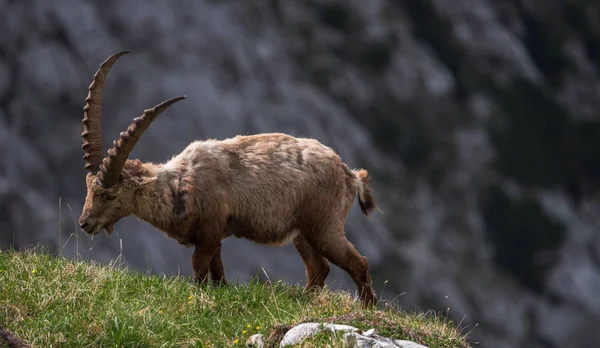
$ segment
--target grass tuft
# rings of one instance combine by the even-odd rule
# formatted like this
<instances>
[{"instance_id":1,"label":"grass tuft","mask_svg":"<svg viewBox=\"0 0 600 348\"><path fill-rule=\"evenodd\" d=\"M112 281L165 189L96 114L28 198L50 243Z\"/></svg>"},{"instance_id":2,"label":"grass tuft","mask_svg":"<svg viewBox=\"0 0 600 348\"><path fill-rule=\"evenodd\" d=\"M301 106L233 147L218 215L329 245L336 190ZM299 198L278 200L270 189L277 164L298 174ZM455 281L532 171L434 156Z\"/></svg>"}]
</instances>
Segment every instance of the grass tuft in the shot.
<instances>
[{"instance_id":1,"label":"grass tuft","mask_svg":"<svg viewBox=\"0 0 600 348\"><path fill-rule=\"evenodd\" d=\"M263 333L267 346L275 346L290 327L301 322L320 321L354 325L362 329L376 328L379 334L400 339L408 339L432 347L468 347L465 336L457 326L449 320L432 314L413 314L388 307L382 310L364 310L350 293L327 290L316 293L304 293L302 285L289 285L282 283L261 283L256 279L242 285L199 288L186 277L168 276L131 271L114 263L104 265L93 262L76 261L37 250L23 251L0 251L0 325L33 347L62 346L78 346L134 347L143 346L180 347L203 347L244 346L248 337L256 333ZM305 341L304 346L314 344L335 346L336 337L324 335Z\"/></svg>"}]
</instances>

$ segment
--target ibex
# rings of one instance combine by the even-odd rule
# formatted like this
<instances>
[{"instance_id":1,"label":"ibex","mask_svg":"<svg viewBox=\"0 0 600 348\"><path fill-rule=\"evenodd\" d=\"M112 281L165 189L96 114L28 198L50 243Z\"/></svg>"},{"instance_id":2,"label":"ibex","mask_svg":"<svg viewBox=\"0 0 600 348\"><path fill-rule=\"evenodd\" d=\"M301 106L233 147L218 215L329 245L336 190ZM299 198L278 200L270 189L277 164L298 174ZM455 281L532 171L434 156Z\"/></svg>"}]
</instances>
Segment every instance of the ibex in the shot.
<instances>
[{"instance_id":1,"label":"ibex","mask_svg":"<svg viewBox=\"0 0 600 348\"><path fill-rule=\"evenodd\" d=\"M194 141L179 154L162 164L147 163L127 158L141 135L161 112L185 96L172 98L144 111L143 115L135 119L104 157L101 135L101 106L104 81L110 69L117 59L129 51L123 51L114 54L104 61L94 76L83 109L83 148L85 162L87 194L79 222L81 229L92 236L104 229L110 236L114 225L122 218L132 214L154 226L183 245L195 247L191 261L196 282L206 284L209 271L213 284L226 284L221 256L221 241L231 235L261 244L280 246L293 242L305 265L307 290L322 288L330 270L329 261L348 272L357 286L361 302L367 306L377 304L377 298L373 290L367 261L345 237L344 226L347 215L357 194L361 211L368 216L376 206L368 185L367 170L351 170L332 149L313 139L297 138L280 133L239 136L223 140Z\"/></svg>"}]
</instances>

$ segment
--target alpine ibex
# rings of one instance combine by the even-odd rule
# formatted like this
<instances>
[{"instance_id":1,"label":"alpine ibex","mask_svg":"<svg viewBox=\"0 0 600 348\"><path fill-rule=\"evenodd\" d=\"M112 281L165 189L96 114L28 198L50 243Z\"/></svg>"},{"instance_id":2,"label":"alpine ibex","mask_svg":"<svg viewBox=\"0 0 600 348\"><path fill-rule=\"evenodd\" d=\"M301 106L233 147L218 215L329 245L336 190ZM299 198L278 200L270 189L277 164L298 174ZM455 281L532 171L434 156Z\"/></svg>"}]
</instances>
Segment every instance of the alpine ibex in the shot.
<instances>
[{"instance_id":1,"label":"alpine ibex","mask_svg":"<svg viewBox=\"0 0 600 348\"><path fill-rule=\"evenodd\" d=\"M195 247L191 260L195 281L204 284L209 273L214 284L226 284L221 256L221 241L231 235L246 238L256 243L281 246L293 241L305 265L307 279L306 288L322 288L330 269L328 260L348 272L356 284L363 305L373 305L378 301L373 289L367 261L345 237L344 226L347 215L356 194L362 211L367 217L376 206L368 185L367 170L351 170L332 149L312 139L298 138L278 133L241 136L223 140L194 141L179 154L163 164L145 163L127 157L142 134L159 114L171 105L185 97L172 98L144 111L143 115L135 119L104 157L101 135L101 107L103 84L110 69L117 59L129 51L123 51L114 54L104 61L95 75L83 108L83 146L86 175L87 195L78 224L86 233L94 235L103 229L110 235L116 222L132 214L149 223L184 245Z\"/></svg>"}]
</instances>

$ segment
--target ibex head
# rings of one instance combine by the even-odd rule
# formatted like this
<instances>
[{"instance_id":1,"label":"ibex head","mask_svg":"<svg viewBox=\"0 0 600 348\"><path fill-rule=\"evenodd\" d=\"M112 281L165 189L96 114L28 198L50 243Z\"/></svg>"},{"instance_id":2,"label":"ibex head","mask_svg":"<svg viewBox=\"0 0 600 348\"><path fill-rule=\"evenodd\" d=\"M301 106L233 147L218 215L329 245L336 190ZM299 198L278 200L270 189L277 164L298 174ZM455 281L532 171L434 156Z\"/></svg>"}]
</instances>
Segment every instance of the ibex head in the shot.
<instances>
[{"instance_id":1,"label":"ibex head","mask_svg":"<svg viewBox=\"0 0 600 348\"><path fill-rule=\"evenodd\" d=\"M104 61L101 65L89 87L89 92L83 108L84 117L82 122L84 130L82 134L85 168L89 171L86 177L87 193L86 200L79 221L80 227L89 234L95 234L104 229L110 234L113 229L113 225L120 219L132 213L134 194L137 189L154 181L155 177L144 175L141 162L137 160L129 160L128 156L140 137L154 119L158 117L160 113L174 103L185 98L184 96L170 99L144 111L143 115L135 119L125 132L121 132L118 140L114 141L113 146L104 157L101 133L101 108L103 85L109 70L119 57L129 52L123 51L114 54Z\"/></svg>"}]
</instances>

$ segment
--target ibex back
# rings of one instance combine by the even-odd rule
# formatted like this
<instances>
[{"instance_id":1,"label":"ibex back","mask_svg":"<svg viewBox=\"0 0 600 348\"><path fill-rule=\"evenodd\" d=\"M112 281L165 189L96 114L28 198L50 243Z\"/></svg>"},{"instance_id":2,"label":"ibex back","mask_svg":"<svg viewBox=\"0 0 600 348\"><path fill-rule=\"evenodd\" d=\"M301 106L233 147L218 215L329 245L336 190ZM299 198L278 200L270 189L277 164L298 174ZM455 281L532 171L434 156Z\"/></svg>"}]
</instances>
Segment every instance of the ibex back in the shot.
<instances>
[{"instance_id":1,"label":"ibex back","mask_svg":"<svg viewBox=\"0 0 600 348\"><path fill-rule=\"evenodd\" d=\"M81 228L91 235L105 229L110 236L116 221L132 214L149 223L184 245L195 247L191 262L197 283L206 283L209 273L214 284L226 284L221 256L221 241L231 235L246 238L257 243L282 246L292 241L305 264L308 289L322 288L330 269L328 260L348 272L356 284L363 305L373 305L378 301L372 287L367 261L345 237L344 224L353 201L357 194L362 212L367 216L376 207L368 185L367 170L351 170L333 150L312 139L296 138L280 133L239 136L223 140L195 141L166 163L157 164L128 159L128 155L144 131L157 116L169 106L185 97L172 98L146 111L130 125L104 157L101 136L101 105L104 80L115 61L128 51L115 53L104 61L95 75L85 102L82 134L87 186L87 196L79 222Z\"/></svg>"}]
</instances>

